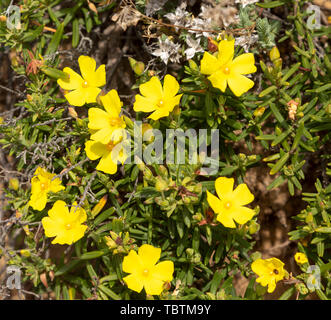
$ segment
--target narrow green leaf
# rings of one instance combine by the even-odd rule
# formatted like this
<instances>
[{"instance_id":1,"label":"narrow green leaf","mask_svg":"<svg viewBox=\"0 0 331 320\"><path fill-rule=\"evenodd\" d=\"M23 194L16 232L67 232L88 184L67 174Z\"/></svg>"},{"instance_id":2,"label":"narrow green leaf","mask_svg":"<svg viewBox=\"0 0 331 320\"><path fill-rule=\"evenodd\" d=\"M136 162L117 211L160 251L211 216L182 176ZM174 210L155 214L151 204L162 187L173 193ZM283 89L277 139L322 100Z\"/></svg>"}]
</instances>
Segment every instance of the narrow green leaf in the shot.
<instances>
[{"instance_id":1,"label":"narrow green leaf","mask_svg":"<svg viewBox=\"0 0 331 320\"><path fill-rule=\"evenodd\" d=\"M55 53L58 48L59 45L61 41L64 29L64 24L62 23L57 29L57 30L54 34L51 40L45 53L45 55L49 55Z\"/></svg>"},{"instance_id":2,"label":"narrow green leaf","mask_svg":"<svg viewBox=\"0 0 331 320\"><path fill-rule=\"evenodd\" d=\"M285 164L289 158L289 153L285 153L272 168L270 172L270 175L272 175L278 172Z\"/></svg>"}]
</instances>

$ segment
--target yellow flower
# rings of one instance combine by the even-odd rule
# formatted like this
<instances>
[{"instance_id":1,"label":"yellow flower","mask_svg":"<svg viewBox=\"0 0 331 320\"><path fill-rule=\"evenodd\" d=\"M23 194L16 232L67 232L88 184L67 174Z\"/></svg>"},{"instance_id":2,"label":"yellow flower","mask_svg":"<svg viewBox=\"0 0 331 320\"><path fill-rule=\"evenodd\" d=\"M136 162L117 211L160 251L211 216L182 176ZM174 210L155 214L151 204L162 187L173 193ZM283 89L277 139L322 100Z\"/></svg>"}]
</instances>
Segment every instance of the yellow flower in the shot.
<instances>
[{"instance_id":1,"label":"yellow flower","mask_svg":"<svg viewBox=\"0 0 331 320\"><path fill-rule=\"evenodd\" d=\"M294 257L296 262L299 264L304 264L308 262L308 258L307 257L304 253L298 252L294 255L296 256Z\"/></svg>"},{"instance_id":2,"label":"yellow flower","mask_svg":"<svg viewBox=\"0 0 331 320\"><path fill-rule=\"evenodd\" d=\"M168 116L170 112L172 112L175 106L179 104L182 94L176 95L179 89L179 85L176 79L172 75L167 74L164 79L164 83L163 88L160 81L155 75L148 82L141 84L139 88L141 95L137 94L135 98L134 109L137 113L139 111L148 112L153 112L148 118L155 120Z\"/></svg>"},{"instance_id":3,"label":"yellow flower","mask_svg":"<svg viewBox=\"0 0 331 320\"><path fill-rule=\"evenodd\" d=\"M81 224L86 221L87 217L85 210L77 206L75 201L69 212L68 207L64 201L58 200L48 212L48 217L44 217L42 220L42 224L45 231L45 235L48 237L55 237L51 244L71 244L77 241L83 237L86 230L87 226Z\"/></svg>"},{"instance_id":4,"label":"yellow flower","mask_svg":"<svg viewBox=\"0 0 331 320\"><path fill-rule=\"evenodd\" d=\"M98 108L90 108L88 112L89 121L88 126L94 132L91 136L91 139L106 144L110 142L111 139L114 142L118 142L121 137L116 134L122 131L116 129L124 129L126 125L122 117L120 117L121 108L122 104L116 90L112 90L106 95L100 97L102 103L106 110L107 111L102 110Z\"/></svg>"},{"instance_id":5,"label":"yellow flower","mask_svg":"<svg viewBox=\"0 0 331 320\"><path fill-rule=\"evenodd\" d=\"M30 200L28 204L35 210L41 211L45 208L47 201L47 196L49 192L55 193L65 189L61 184L61 180L58 178L52 180L55 175L46 171L44 168L38 167L35 172L33 177L31 180L31 195Z\"/></svg>"},{"instance_id":6,"label":"yellow flower","mask_svg":"<svg viewBox=\"0 0 331 320\"><path fill-rule=\"evenodd\" d=\"M117 172L117 162L124 163L128 156L125 150L125 146L124 144L128 141L120 141L117 143L111 142L104 144L98 141L89 140L85 144L85 150L87 157L91 160L96 160L101 158L96 168L97 170L102 171L109 174L113 174Z\"/></svg>"},{"instance_id":7,"label":"yellow flower","mask_svg":"<svg viewBox=\"0 0 331 320\"><path fill-rule=\"evenodd\" d=\"M78 60L79 65L82 77L70 68L67 67L62 70L69 75L69 80L58 79L58 83L61 88L70 92L64 95L69 103L74 106L82 106L86 103L92 103L96 102L96 98L101 91L100 87L106 85L106 80L105 65L101 65L96 71L96 62L93 58L86 56L80 56Z\"/></svg>"},{"instance_id":8,"label":"yellow flower","mask_svg":"<svg viewBox=\"0 0 331 320\"><path fill-rule=\"evenodd\" d=\"M163 290L163 286L165 282L169 282L173 279L174 265L172 261L163 261L157 264L156 264L160 257L161 251L160 247L159 249L147 244L143 244L138 250L138 254L132 249L123 261L123 271L131 274L123 278L123 279L130 289L139 293L144 287L146 294L152 295L160 295Z\"/></svg>"},{"instance_id":9,"label":"yellow flower","mask_svg":"<svg viewBox=\"0 0 331 320\"><path fill-rule=\"evenodd\" d=\"M260 276L255 280L263 286L268 286L268 292L270 293L274 291L276 286L276 283L281 280L285 277L286 272L283 267L285 263L276 258L271 258L267 259L258 259L253 262L251 266L253 272Z\"/></svg>"},{"instance_id":10,"label":"yellow flower","mask_svg":"<svg viewBox=\"0 0 331 320\"><path fill-rule=\"evenodd\" d=\"M243 224L250 220L255 215L255 211L247 207L244 207L244 205L248 204L254 200L254 196L249 190L246 184L241 184L233 191L234 179L232 178L220 177L215 180L215 187L218 197L214 196L214 195L207 191L207 200L210 206L217 215L217 220L222 223L225 227L232 228L236 227L234 220L239 224Z\"/></svg>"},{"instance_id":11,"label":"yellow flower","mask_svg":"<svg viewBox=\"0 0 331 320\"><path fill-rule=\"evenodd\" d=\"M209 76L208 78L214 87L219 89L223 92L225 92L227 85L236 96L240 96L254 86L254 82L243 75L256 72L257 70L254 64L255 62L253 53L245 53L233 59L234 53L234 44L235 40L222 40L218 45L218 52L217 57L207 52L205 52L200 64L201 73Z\"/></svg>"}]
</instances>

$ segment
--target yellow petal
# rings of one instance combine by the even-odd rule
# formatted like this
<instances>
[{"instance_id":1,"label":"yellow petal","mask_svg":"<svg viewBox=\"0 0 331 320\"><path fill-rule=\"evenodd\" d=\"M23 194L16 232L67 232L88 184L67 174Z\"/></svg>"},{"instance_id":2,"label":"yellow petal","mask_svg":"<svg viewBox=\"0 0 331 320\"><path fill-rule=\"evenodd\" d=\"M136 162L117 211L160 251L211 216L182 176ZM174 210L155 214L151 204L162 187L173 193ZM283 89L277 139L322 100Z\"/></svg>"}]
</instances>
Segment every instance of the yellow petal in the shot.
<instances>
[{"instance_id":1,"label":"yellow petal","mask_svg":"<svg viewBox=\"0 0 331 320\"><path fill-rule=\"evenodd\" d=\"M78 89L76 89L66 94L65 97L71 105L76 106L82 106L86 103L86 99L85 92L80 88Z\"/></svg>"},{"instance_id":2,"label":"yellow petal","mask_svg":"<svg viewBox=\"0 0 331 320\"><path fill-rule=\"evenodd\" d=\"M85 142L85 151L87 155L87 157L91 160L95 160L103 156L107 151L106 146L103 144L97 141L88 140L90 141Z\"/></svg>"},{"instance_id":3,"label":"yellow petal","mask_svg":"<svg viewBox=\"0 0 331 320\"><path fill-rule=\"evenodd\" d=\"M235 228L236 226L231 215L226 212L221 212L221 213L217 215L217 221L221 222L225 227L230 228Z\"/></svg>"},{"instance_id":4,"label":"yellow petal","mask_svg":"<svg viewBox=\"0 0 331 320\"><path fill-rule=\"evenodd\" d=\"M138 249L138 254L142 261L143 265L147 267L151 267L155 265L156 263L160 258L161 252L161 248L156 248L151 245L145 244Z\"/></svg>"},{"instance_id":5,"label":"yellow petal","mask_svg":"<svg viewBox=\"0 0 331 320\"><path fill-rule=\"evenodd\" d=\"M237 186L237 187L233 192L233 196L235 200L236 204L242 206L251 203L253 200L254 202L254 195L251 193L246 184L241 184Z\"/></svg>"},{"instance_id":6,"label":"yellow petal","mask_svg":"<svg viewBox=\"0 0 331 320\"><path fill-rule=\"evenodd\" d=\"M177 81L172 75L168 74L167 74L164 79L164 83L163 87L164 97L165 100L170 99L176 95L179 89L179 85Z\"/></svg>"},{"instance_id":7,"label":"yellow petal","mask_svg":"<svg viewBox=\"0 0 331 320\"><path fill-rule=\"evenodd\" d=\"M130 289L139 293L142 291L143 287L143 283L142 279L138 277L134 274L132 274L123 278L124 281L128 287Z\"/></svg>"},{"instance_id":8,"label":"yellow petal","mask_svg":"<svg viewBox=\"0 0 331 320\"><path fill-rule=\"evenodd\" d=\"M215 213L218 214L222 211L221 203L220 199L215 196L208 191L207 192L207 201L210 206Z\"/></svg>"},{"instance_id":9,"label":"yellow petal","mask_svg":"<svg viewBox=\"0 0 331 320\"><path fill-rule=\"evenodd\" d=\"M100 97L101 100L103 105L108 113L112 117L118 117L121 111L121 108L122 104L116 90L113 89L110 91L105 95Z\"/></svg>"},{"instance_id":10,"label":"yellow petal","mask_svg":"<svg viewBox=\"0 0 331 320\"><path fill-rule=\"evenodd\" d=\"M62 190L65 190L65 187L61 185L62 181L58 178L54 179L54 180L50 182L50 191L54 193L58 192Z\"/></svg>"},{"instance_id":11,"label":"yellow petal","mask_svg":"<svg viewBox=\"0 0 331 320\"><path fill-rule=\"evenodd\" d=\"M54 204L53 206L48 212L49 217L53 220L59 223L63 223L66 221L67 217L69 214L69 210L67 205L64 201L60 200L57 200Z\"/></svg>"},{"instance_id":12,"label":"yellow petal","mask_svg":"<svg viewBox=\"0 0 331 320\"><path fill-rule=\"evenodd\" d=\"M142 111L143 112L151 112L155 110L156 108L156 104L155 99L147 98L138 94L135 96L135 100L134 105L133 107L134 111L138 112Z\"/></svg>"},{"instance_id":13,"label":"yellow petal","mask_svg":"<svg viewBox=\"0 0 331 320\"><path fill-rule=\"evenodd\" d=\"M67 231L68 230L62 229L61 232L58 233L56 237L52 242L52 244L58 244L62 245L67 244L69 245L73 243L73 238L72 233Z\"/></svg>"},{"instance_id":14,"label":"yellow petal","mask_svg":"<svg viewBox=\"0 0 331 320\"><path fill-rule=\"evenodd\" d=\"M47 201L47 192L41 192L37 193L34 193L32 194L30 199L29 204L34 210L36 210L40 211L44 209L46 205Z\"/></svg>"},{"instance_id":15,"label":"yellow petal","mask_svg":"<svg viewBox=\"0 0 331 320\"><path fill-rule=\"evenodd\" d=\"M102 90L96 87L89 87L83 90L86 92L84 92L86 101L86 103L95 103L97 97L101 91Z\"/></svg>"},{"instance_id":16,"label":"yellow petal","mask_svg":"<svg viewBox=\"0 0 331 320\"><path fill-rule=\"evenodd\" d=\"M230 68L234 73L241 74L248 74L253 73L257 71L257 69L255 65L254 55L251 53L245 53L235 58L232 63Z\"/></svg>"},{"instance_id":17,"label":"yellow petal","mask_svg":"<svg viewBox=\"0 0 331 320\"><path fill-rule=\"evenodd\" d=\"M236 207L233 211L232 216L235 221L240 224L244 224L253 218L255 211L250 208L238 206L240 207Z\"/></svg>"},{"instance_id":18,"label":"yellow petal","mask_svg":"<svg viewBox=\"0 0 331 320\"><path fill-rule=\"evenodd\" d=\"M254 86L254 82L250 79L242 75L238 74L233 74L231 73L228 79L227 79L229 87L235 95L239 97L240 96L244 93L246 92Z\"/></svg>"},{"instance_id":19,"label":"yellow petal","mask_svg":"<svg viewBox=\"0 0 331 320\"><path fill-rule=\"evenodd\" d=\"M227 85L227 76L220 70L208 77L209 81L212 83L213 87L220 89L223 92L225 92Z\"/></svg>"},{"instance_id":20,"label":"yellow petal","mask_svg":"<svg viewBox=\"0 0 331 320\"><path fill-rule=\"evenodd\" d=\"M205 52L201 61L200 67L201 73L206 75L210 75L214 73L219 69L220 69L221 65L217 58L209 53L207 52Z\"/></svg>"},{"instance_id":21,"label":"yellow petal","mask_svg":"<svg viewBox=\"0 0 331 320\"><path fill-rule=\"evenodd\" d=\"M271 280L268 284L268 293L271 293L275 290L276 286L276 282L274 279L272 282Z\"/></svg>"},{"instance_id":22,"label":"yellow petal","mask_svg":"<svg viewBox=\"0 0 331 320\"><path fill-rule=\"evenodd\" d=\"M78 226L74 228L71 230L70 231L72 234L72 241L73 243L77 241L83 237L87 228L87 226L85 225L78 225Z\"/></svg>"},{"instance_id":23,"label":"yellow petal","mask_svg":"<svg viewBox=\"0 0 331 320\"><path fill-rule=\"evenodd\" d=\"M74 202L72 205L71 209L70 207L70 215L72 220L76 221L80 224L85 222L87 219L86 211L81 207L79 206L77 206L77 202Z\"/></svg>"},{"instance_id":24,"label":"yellow petal","mask_svg":"<svg viewBox=\"0 0 331 320\"><path fill-rule=\"evenodd\" d=\"M94 79L94 75L96 68L96 61L92 58L88 56L83 56L83 55L78 58L78 61L81 73L84 79L87 80L91 77L93 81Z\"/></svg>"},{"instance_id":25,"label":"yellow petal","mask_svg":"<svg viewBox=\"0 0 331 320\"><path fill-rule=\"evenodd\" d=\"M183 94L179 94L164 101L164 106L161 108L159 109L166 109L169 113L173 111L174 107L180 103L180 100Z\"/></svg>"},{"instance_id":26,"label":"yellow petal","mask_svg":"<svg viewBox=\"0 0 331 320\"><path fill-rule=\"evenodd\" d=\"M45 231L45 235L48 237L54 237L62 230L60 224L53 220L49 217L44 217L41 222Z\"/></svg>"},{"instance_id":27,"label":"yellow petal","mask_svg":"<svg viewBox=\"0 0 331 320\"><path fill-rule=\"evenodd\" d=\"M234 39L232 40L221 40L218 46L218 60L221 65L224 65L232 61L234 54L234 45L235 41Z\"/></svg>"},{"instance_id":28,"label":"yellow petal","mask_svg":"<svg viewBox=\"0 0 331 320\"><path fill-rule=\"evenodd\" d=\"M160 280L167 281L171 281L173 278L174 267L174 263L171 261L164 261L162 262L161 262L156 265L155 266L153 270L153 277Z\"/></svg>"},{"instance_id":29,"label":"yellow petal","mask_svg":"<svg viewBox=\"0 0 331 320\"><path fill-rule=\"evenodd\" d=\"M153 76L149 81L143 84L141 84L139 88L140 92L143 96L151 98L156 101L162 98L163 98L163 91L162 86L159 79L155 76Z\"/></svg>"},{"instance_id":30,"label":"yellow petal","mask_svg":"<svg viewBox=\"0 0 331 320\"><path fill-rule=\"evenodd\" d=\"M112 152L108 152L103 155L96 168L97 170L102 171L109 174L113 174L117 172L117 164L113 161L112 156Z\"/></svg>"},{"instance_id":31,"label":"yellow petal","mask_svg":"<svg viewBox=\"0 0 331 320\"><path fill-rule=\"evenodd\" d=\"M269 274L270 271L265 262L265 260L261 259L257 259L251 264L251 268L253 272L260 276L264 275L265 274Z\"/></svg>"},{"instance_id":32,"label":"yellow petal","mask_svg":"<svg viewBox=\"0 0 331 320\"><path fill-rule=\"evenodd\" d=\"M93 86L97 87L101 87L105 85L106 83L106 74L105 65L103 64L99 66L99 68L95 71L94 76Z\"/></svg>"},{"instance_id":33,"label":"yellow petal","mask_svg":"<svg viewBox=\"0 0 331 320\"><path fill-rule=\"evenodd\" d=\"M110 127L110 125L99 130L98 131L91 135L91 139L99 142L103 144L105 144L109 143L111 139L111 135L113 130Z\"/></svg>"},{"instance_id":34,"label":"yellow petal","mask_svg":"<svg viewBox=\"0 0 331 320\"><path fill-rule=\"evenodd\" d=\"M81 76L70 68L67 67L63 69L63 73L64 72L70 75L68 80L58 79L57 82L60 87L65 90L72 90L80 88L84 80L83 80Z\"/></svg>"},{"instance_id":35,"label":"yellow petal","mask_svg":"<svg viewBox=\"0 0 331 320\"><path fill-rule=\"evenodd\" d=\"M95 130L103 128L109 126L109 116L107 112L98 108L89 108L88 113L88 120L89 118L88 128Z\"/></svg>"},{"instance_id":36,"label":"yellow petal","mask_svg":"<svg viewBox=\"0 0 331 320\"><path fill-rule=\"evenodd\" d=\"M216 179L215 183L215 187L217 194L220 199L222 199L228 195L232 194L233 190L234 180L233 178L221 177L220 177Z\"/></svg>"},{"instance_id":37,"label":"yellow petal","mask_svg":"<svg viewBox=\"0 0 331 320\"><path fill-rule=\"evenodd\" d=\"M156 121L157 120L163 117L165 117L169 115L169 110L168 110L165 108L161 108L156 110L147 118L149 118Z\"/></svg>"},{"instance_id":38,"label":"yellow petal","mask_svg":"<svg viewBox=\"0 0 331 320\"><path fill-rule=\"evenodd\" d=\"M137 251L131 250L130 251L128 255L124 257L122 267L123 271L127 273L131 273L138 272L141 270L143 270L143 266L141 260L141 259L136 252Z\"/></svg>"},{"instance_id":39,"label":"yellow petal","mask_svg":"<svg viewBox=\"0 0 331 320\"><path fill-rule=\"evenodd\" d=\"M144 284L144 286L146 294L153 295L158 295L162 294L164 281L158 279L154 279L153 277L153 279L145 281Z\"/></svg>"}]
</instances>

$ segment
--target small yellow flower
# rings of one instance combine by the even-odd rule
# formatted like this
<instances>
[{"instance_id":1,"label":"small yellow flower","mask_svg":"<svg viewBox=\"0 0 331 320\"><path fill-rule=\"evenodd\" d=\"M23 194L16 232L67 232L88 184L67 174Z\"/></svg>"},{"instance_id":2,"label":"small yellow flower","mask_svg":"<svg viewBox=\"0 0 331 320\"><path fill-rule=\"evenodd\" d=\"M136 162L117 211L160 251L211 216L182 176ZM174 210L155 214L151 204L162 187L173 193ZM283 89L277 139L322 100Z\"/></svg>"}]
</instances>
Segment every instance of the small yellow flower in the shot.
<instances>
[{"instance_id":1,"label":"small yellow flower","mask_svg":"<svg viewBox=\"0 0 331 320\"><path fill-rule=\"evenodd\" d=\"M55 193L65 189L61 184L61 180L58 178L52 180L55 175L46 171L44 168L38 167L35 172L33 177L31 180L31 195L30 200L28 204L35 210L41 211L45 208L47 201L47 196L49 192Z\"/></svg>"},{"instance_id":2,"label":"small yellow flower","mask_svg":"<svg viewBox=\"0 0 331 320\"><path fill-rule=\"evenodd\" d=\"M77 206L75 201L69 212L68 207L64 201L58 200L48 212L48 217L44 217L42 220L42 224L45 231L45 235L48 237L55 237L51 244L71 244L77 241L83 237L86 230L87 226L81 224L86 221L87 217L85 210Z\"/></svg>"},{"instance_id":3,"label":"small yellow flower","mask_svg":"<svg viewBox=\"0 0 331 320\"><path fill-rule=\"evenodd\" d=\"M268 292L270 293L274 291L276 287L276 283L281 280L285 277L286 272L283 267L285 263L276 258L271 258L267 259L258 259L253 262L251 266L253 272L260 276L255 280L263 286L268 286Z\"/></svg>"},{"instance_id":4,"label":"small yellow flower","mask_svg":"<svg viewBox=\"0 0 331 320\"><path fill-rule=\"evenodd\" d=\"M170 112L172 112L175 106L179 104L182 94L176 95L179 89L179 85L176 79L172 75L167 74L164 79L164 83L163 88L160 81L155 75L148 82L141 84L139 88L141 95L137 94L135 98L134 109L137 113L139 111L148 112L153 112L148 118L155 120L168 116Z\"/></svg>"},{"instance_id":5,"label":"small yellow flower","mask_svg":"<svg viewBox=\"0 0 331 320\"><path fill-rule=\"evenodd\" d=\"M240 96L254 86L254 82L243 75L256 72L257 70L254 64L255 62L253 53L245 53L233 59L234 53L234 44L235 40L222 40L218 45L218 52L217 57L207 52L205 52L200 64L201 73L207 75L213 86L214 87L219 89L223 92L225 92L227 85L236 96Z\"/></svg>"},{"instance_id":6,"label":"small yellow flower","mask_svg":"<svg viewBox=\"0 0 331 320\"><path fill-rule=\"evenodd\" d=\"M159 295L162 293L165 282L169 282L173 280L174 265L172 261L163 261L157 264L155 263L160 259L161 251L160 247L159 249L147 244L143 244L138 250L138 254L132 249L123 261L123 271L131 274L123 278L129 289L140 293L144 287L146 294L152 295Z\"/></svg>"},{"instance_id":7,"label":"small yellow flower","mask_svg":"<svg viewBox=\"0 0 331 320\"><path fill-rule=\"evenodd\" d=\"M306 255L304 254L305 253L297 252L294 257L296 262L299 264L303 264L308 263L308 259Z\"/></svg>"},{"instance_id":8,"label":"small yellow flower","mask_svg":"<svg viewBox=\"0 0 331 320\"><path fill-rule=\"evenodd\" d=\"M87 157L91 160L96 160L101 158L96 168L97 170L102 171L109 174L113 174L117 172L117 162L124 163L128 156L125 149L126 149L124 144L128 142L124 140L115 143L111 141L106 144L97 141L90 140L85 143L85 150Z\"/></svg>"},{"instance_id":9,"label":"small yellow flower","mask_svg":"<svg viewBox=\"0 0 331 320\"><path fill-rule=\"evenodd\" d=\"M70 92L64 95L71 105L76 106L82 106L86 103L92 103L96 102L97 97L101 91L100 87L104 86L106 83L106 78L105 65L101 65L96 71L96 62L93 58L86 56L80 56L78 60L79 65L82 77L70 68L67 67L62 70L69 75L69 80L58 79L58 83L61 88Z\"/></svg>"},{"instance_id":10,"label":"small yellow flower","mask_svg":"<svg viewBox=\"0 0 331 320\"><path fill-rule=\"evenodd\" d=\"M225 227L232 228L236 227L234 220L239 224L243 224L250 220L255 215L255 211L247 207L244 207L245 205L250 203L254 200L254 196L249 190L246 184L241 184L233 191L234 179L232 178L220 177L215 180L215 187L218 197L215 196L208 191L207 192L207 200L210 206L217 215L217 220L222 223Z\"/></svg>"},{"instance_id":11,"label":"small yellow flower","mask_svg":"<svg viewBox=\"0 0 331 320\"><path fill-rule=\"evenodd\" d=\"M116 129L124 129L126 125L122 117L120 117L121 108L122 104L116 90L112 90L106 95L100 97L102 103L106 110L107 111L102 110L98 108L90 108L88 112L89 123L88 124L89 129L93 130L94 133L91 135L91 139L106 144L112 140L114 142L118 142L121 137L116 134L122 131Z\"/></svg>"}]
</instances>

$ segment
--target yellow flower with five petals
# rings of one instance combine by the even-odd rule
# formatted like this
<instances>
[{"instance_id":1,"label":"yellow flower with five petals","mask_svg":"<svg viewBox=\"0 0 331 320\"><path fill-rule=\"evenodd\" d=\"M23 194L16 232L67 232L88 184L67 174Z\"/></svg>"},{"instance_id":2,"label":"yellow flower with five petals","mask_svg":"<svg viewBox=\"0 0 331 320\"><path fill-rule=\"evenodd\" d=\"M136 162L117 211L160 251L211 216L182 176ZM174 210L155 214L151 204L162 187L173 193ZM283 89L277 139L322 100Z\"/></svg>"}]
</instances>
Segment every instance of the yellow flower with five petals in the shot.
<instances>
[{"instance_id":1,"label":"yellow flower with five petals","mask_svg":"<svg viewBox=\"0 0 331 320\"><path fill-rule=\"evenodd\" d=\"M308 263L308 259L306 255L304 254L305 253L297 252L294 257L296 262L299 264L303 264Z\"/></svg>"},{"instance_id":2,"label":"yellow flower with five petals","mask_svg":"<svg viewBox=\"0 0 331 320\"><path fill-rule=\"evenodd\" d=\"M274 291L276 287L276 283L281 280L285 277L287 272L284 269L284 263L276 258L270 258L268 259L258 259L253 262L251 266L252 271L259 276L255 281L259 283L263 286L268 286L268 292L270 293Z\"/></svg>"},{"instance_id":3,"label":"yellow flower with five petals","mask_svg":"<svg viewBox=\"0 0 331 320\"><path fill-rule=\"evenodd\" d=\"M233 191L234 179L232 178L220 177L215 180L215 187L218 197L215 196L208 191L207 192L207 200L210 206L217 215L217 221L221 222L225 227L231 228L235 228L236 226L234 222L235 221L240 224L243 224L252 219L255 214L255 211L245 206L254 200L254 196L249 190L246 184L242 184L238 185L236 189Z\"/></svg>"},{"instance_id":4,"label":"yellow flower with five petals","mask_svg":"<svg viewBox=\"0 0 331 320\"><path fill-rule=\"evenodd\" d=\"M67 67L62 70L69 75L69 80L59 79L57 81L60 87L65 90L70 92L64 95L71 105L76 106L82 106L86 103L92 103L96 102L97 97L101 91L100 87L104 86L106 83L106 78L105 65L101 65L96 71L96 62L93 58L86 56L80 56L78 60L79 65L81 73L80 75L71 69Z\"/></svg>"},{"instance_id":5,"label":"yellow flower with five petals","mask_svg":"<svg viewBox=\"0 0 331 320\"><path fill-rule=\"evenodd\" d=\"M82 224L87 220L87 216L85 210L79 207L77 207L77 203L75 201L69 211L68 207L64 201L59 200L54 203L53 208L48 211L48 216L42 219L42 224L45 231L45 235L48 237L55 237L51 244L67 244L69 245L77 241L83 237L86 230L87 226Z\"/></svg>"},{"instance_id":6,"label":"yellow flower with five petals","mask_svg":"<svg viewBox=\"0 0 331 320\"><path fill-rule=\"evenodd\" d=\"M172 75L167 74L164 79L163 88L160 81L155 75L149 81L145 83L140 85L139 88L141 95L137 94L135 98L134 109L137 112L141 111L146 112L153 112L148 118L155 120L168 116L170 112L172 112L175 106L179 104L182 94L176 95L179 90L179 85L176 79Z\"/></svg>"},{"instance_id":7,"label":"yellow flower with five petals","mask_svg":"<svg viewBox=\"0 0 331 320\"><path fill-rule=\"evenodd\" d=\"M114 132L114 135L118 137L121 136L121 140L116 143L111 141L106 144L96 141L90 140L85 143L85 150L87 157L91 160L96 160L101 158L96 168L97 170L102 171L109 174L113 174L117 172L117 163L119 162L123 164L128 157L126 150L126 144L131 142L126 137L124 129L117 129L117 132Z\"/></svg>"},{"instance_id":8,"label":"yellow flower with five petals","mask_svg":"<svg viewBox=\"0 0 331 320\"><path fill-rule=\"evenodd\" d=\"M123 260L123 271L130 274L123 278L124 281L130 289L139 293L144 287L146 294L151 295L160 295L163 290L165 282L169 282L173 280L174 265L172 261L164 261L157 263L160 258L161 252L161 248L156 248L147 244L143 244L138 250L138 254L132 249L127 256Z\"/></svg>"},{"instance_id":9,"label":"yellow flower with five petals","mask_svg":"<svg viewBox=\"0 0 331 320\"><path fill-rule=\"evenodd\" d=\"M48 171L41 167L38 167L35 172L31 180L31 196L28 204L35 210L41 211L45 208L47 201L47 197L49 192L55 193L65 189L65 187L61 185L62 181L58 178L52 179L57 175L48 172Z\"/></svg>"},{"instance_id":10,"label":"yellow flower with five petals","mask_svg":"<svg viewBox=\"0 0 331 320\"><path fill-rule=\"evenodd\" d=\"M106 144L110 142L111 139L114 142L118 142L122 136L115 133L121 133L121 130L116 129L124 129L126 126L124 119L120 115L122 103L118 95L117 91L113 89L105 95L100 97L102 103L106 111L98 108L90 108L88 112L88 116L89 120L88 126L93 132L90 139Z\"/></svg>"},{"instance_id":11,"label":"yellow flower with five petals","mask_svg":"<svg viewBox=\"0 0 331 320\"><path fill-rule=\"evenodd\" d=\"M227 85L236 96L240 96L254 86L254 82L243 75L253 73L257 71L255 64L254 55L251 53L245 53L233 59L234 55L234 44L235 40L222 40L218 45L218 50L217 57L207 52L205 52L201 62L200 69L202 74L208 75L208 78L214 87L219 89L223 92L225 92Z\"/></svg>"}]
</instances>

